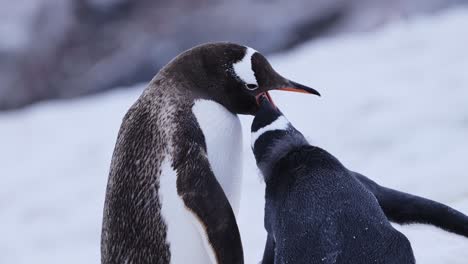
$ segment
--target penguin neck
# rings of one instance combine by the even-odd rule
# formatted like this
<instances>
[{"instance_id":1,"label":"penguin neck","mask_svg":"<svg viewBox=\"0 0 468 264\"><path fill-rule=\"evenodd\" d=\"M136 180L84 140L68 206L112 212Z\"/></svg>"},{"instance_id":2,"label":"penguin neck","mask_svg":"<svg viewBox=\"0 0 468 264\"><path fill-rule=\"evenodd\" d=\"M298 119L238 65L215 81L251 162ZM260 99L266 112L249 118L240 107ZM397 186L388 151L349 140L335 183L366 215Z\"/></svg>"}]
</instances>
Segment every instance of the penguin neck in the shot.
<instances>
[{"instance_id":1,"label":"penguin neck","mask_svg":"<svg viewBox=\"0 0 468 264\"><path fill-rule=\"evenodd\" d=\"M211 169L224 191L234 211L237 212L238 208L242 169L242 129L238 116L232 113L220 104L211 100L199 99L195 99L193 104L192 111L204 136L208 159L210 163Z\"/></svg>"},{"instance_id":2,"label":"penguin neck","mask_svg":"<svg viewBox=\"0 0 468 264\"><path fill-rule=\"evenodd\" d=\"M301 147L310 145L301 133L295 129L285 117L281 115L261 127L262 122L273 116L263 116L257 115L253 122L251 139L253 152L259 168L262 173L265 182L268 183L273 175L274 168L277 162L278 162L289 153ZM267 117L265 120L260 119Z\"/></svg>"}]
</instances>

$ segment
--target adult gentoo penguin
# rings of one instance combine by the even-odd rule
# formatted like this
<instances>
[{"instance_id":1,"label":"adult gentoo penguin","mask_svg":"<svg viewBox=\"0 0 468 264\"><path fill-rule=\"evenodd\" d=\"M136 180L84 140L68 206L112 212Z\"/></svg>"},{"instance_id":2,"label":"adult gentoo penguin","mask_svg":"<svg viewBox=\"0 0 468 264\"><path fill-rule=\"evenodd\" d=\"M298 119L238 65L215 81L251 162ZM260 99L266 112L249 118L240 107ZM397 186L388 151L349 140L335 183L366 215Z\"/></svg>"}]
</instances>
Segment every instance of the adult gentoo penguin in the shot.
<instances>
[{"instance_id":1,"label":"adult gentoo penguin","mask_svg":"<svg viewBox=\"0 0 468 264\"><path fill-rule=\"evenodd\" d=\"M237 212L242 168L241 159L242 138L240 122L236 114L253 114L257 109L255 95L272 89L295 91L318 94L315 90L286 79L274 71L264 56L250 48L232 43L212 43L196 47L177 56L155 76L143 93L126 114L120 129L112 159L105 201L101 245L102 263L243 263L243 251L234 212Z\"/></svg>"}]
</instances>

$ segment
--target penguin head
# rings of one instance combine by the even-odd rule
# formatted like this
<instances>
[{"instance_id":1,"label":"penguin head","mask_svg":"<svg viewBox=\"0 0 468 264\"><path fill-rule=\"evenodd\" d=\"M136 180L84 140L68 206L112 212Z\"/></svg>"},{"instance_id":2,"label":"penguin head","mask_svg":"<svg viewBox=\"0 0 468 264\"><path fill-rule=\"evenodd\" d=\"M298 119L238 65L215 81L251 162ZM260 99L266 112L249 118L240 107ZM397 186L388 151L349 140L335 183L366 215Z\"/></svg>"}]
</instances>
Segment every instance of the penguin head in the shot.
<instances>
[{"instance_id":1,"label":"penguin head","mask_svg":"<svg viewBox=\"0 0 468 264\"><path fill-rule=\"evenodd\" d=\"M251 146L258 166L266 182L271 177L274 164L292 150L309 144L305 138L286 118L276 106L272 104L270 100L264 95L260 95L258 100L259 108L252 123L251 130Z\"/></svg>"},{"instance_id":2,"label":"penguin head","mask_svg":"<svg viewBox=\"0 0 468 264\"><path fill-rule=\"evenodd\" d=\"M262 94L266 94L271 102L268 91L273 90L280 90L298 92L320 95L316 90L289 80L283 77L274 70L268 61L262 54L251 48L237 44L225 42L219 42L200 45L185 52L180 55L169 64L171 68L177 68L172 71L182 76L188 82L196 97L204 99L214 100L222 105L232 112L238 114L247 114L254 115L259 108L256 98Z\"/></svg>"}]
</instances>

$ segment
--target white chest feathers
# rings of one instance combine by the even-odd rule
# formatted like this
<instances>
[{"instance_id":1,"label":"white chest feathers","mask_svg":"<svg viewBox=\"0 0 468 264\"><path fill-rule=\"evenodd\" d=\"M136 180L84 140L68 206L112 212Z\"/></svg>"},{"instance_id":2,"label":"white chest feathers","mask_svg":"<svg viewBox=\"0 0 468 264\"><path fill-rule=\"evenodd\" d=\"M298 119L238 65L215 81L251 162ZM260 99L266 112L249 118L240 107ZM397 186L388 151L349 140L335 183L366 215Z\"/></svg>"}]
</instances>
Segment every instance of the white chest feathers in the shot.
<instances>
[{"instance_id":1,"label":"white chest feathers","mask_svg":"<svg viewBox=\"0 0 468 264\"><path fill-rule=\"evenodd\" d=\"M210 100L196 100L192 110L204 135L209 163L214 174L224 191L236 215L237 215L240 201L240 190L242 178L242 131L240 121L238 117L230 112L220 104Z\"/></svg>"}]
</instances>

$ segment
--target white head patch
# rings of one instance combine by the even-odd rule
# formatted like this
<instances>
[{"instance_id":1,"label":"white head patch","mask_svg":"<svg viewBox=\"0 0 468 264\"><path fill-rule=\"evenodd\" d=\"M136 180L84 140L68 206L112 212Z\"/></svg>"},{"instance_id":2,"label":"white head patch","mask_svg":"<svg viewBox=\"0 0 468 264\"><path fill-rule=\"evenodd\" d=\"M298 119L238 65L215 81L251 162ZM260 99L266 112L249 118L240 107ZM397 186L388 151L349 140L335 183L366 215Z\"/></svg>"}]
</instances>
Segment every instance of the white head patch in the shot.
<instances>
[{"instance_id":1,"label":"white head patch","mask_svg":"<svg viewBox=\"0 0 468 264\"><path fill-rule=\"evenodd\" d=\"M252 58L253 54L257 52L257 51L249 47L248 46L245 54L243 58L238 62L234 64L233 63L233 67L234 71L239 78L243 81L248 84L253 84L258 85L254 72L252 68Z\"/></svg>"}]
</instances>

